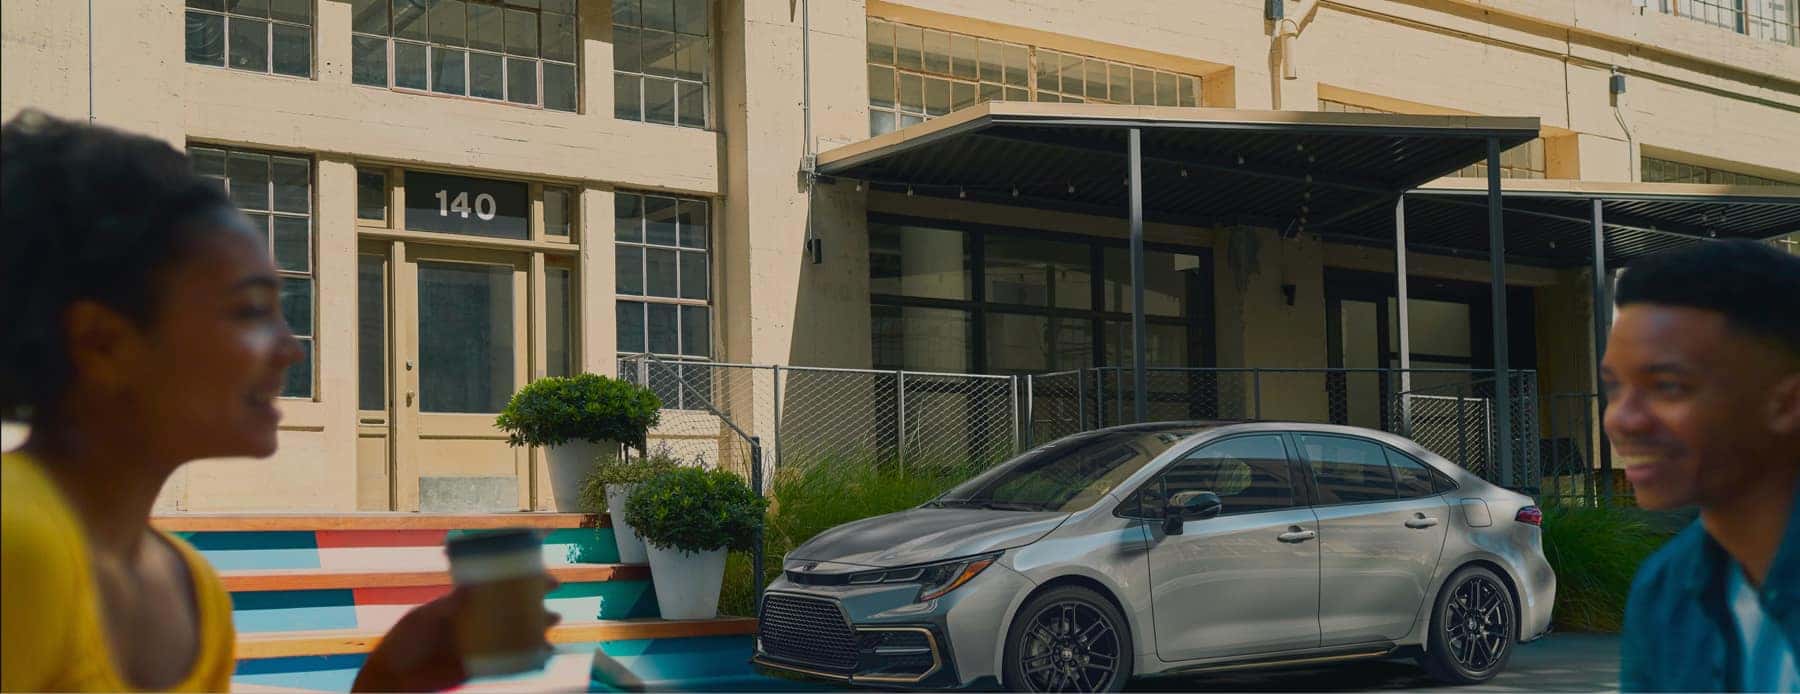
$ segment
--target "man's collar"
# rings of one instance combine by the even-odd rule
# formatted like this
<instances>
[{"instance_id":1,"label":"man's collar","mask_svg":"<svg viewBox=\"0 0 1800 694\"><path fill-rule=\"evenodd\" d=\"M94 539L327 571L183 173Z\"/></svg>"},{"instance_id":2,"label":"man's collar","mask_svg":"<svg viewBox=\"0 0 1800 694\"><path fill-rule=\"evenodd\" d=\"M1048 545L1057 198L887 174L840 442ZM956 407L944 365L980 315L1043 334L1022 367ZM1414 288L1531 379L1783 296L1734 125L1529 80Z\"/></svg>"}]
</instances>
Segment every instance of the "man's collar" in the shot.
<instances>
[{"instance_id":1,"label":"man's collar","mask_svg":"<svg viewBox=\"0 0 1800 694\"><path fill-rule=\"evenodd\" d=\"M1794 500L1790 504L1781 543L1762 583L1767 586L1784 580L1790 583L1800 579L1800 481L1796 481ZM1691 556L1693 565L1682 572L1687 578L1686 585L1691 591L1699 592L1710 586L1733 559L1705 529L1703 521L1696 519L1694 524L1699 532L1699 552Z\"/></svg>"}]
</instances>

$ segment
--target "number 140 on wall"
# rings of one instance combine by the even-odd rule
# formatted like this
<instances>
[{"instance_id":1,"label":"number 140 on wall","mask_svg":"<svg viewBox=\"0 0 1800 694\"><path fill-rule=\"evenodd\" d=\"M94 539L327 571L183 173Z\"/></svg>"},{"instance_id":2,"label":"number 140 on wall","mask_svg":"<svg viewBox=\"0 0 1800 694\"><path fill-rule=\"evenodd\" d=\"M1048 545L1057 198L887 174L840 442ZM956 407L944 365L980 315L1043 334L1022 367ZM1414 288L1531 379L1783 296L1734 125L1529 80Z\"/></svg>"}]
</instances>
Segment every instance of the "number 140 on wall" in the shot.
<instances>
[{"instance_id":1,"label":"number 140 on wall","mask_svg":"<svg viewBox=\"0 0 1800 694\"><path fill-rule=\"evenodd\" d=\"M491 221L497 216L497 201L490 193L480 193L475 195L473 209L469 203L470 194L466 191L457 192L453 198L447 190L440 189L435 194L440 206L440 216L447 217L454 213L467 220L472 212L482 221Z\"/></svg>"}]
</instances>

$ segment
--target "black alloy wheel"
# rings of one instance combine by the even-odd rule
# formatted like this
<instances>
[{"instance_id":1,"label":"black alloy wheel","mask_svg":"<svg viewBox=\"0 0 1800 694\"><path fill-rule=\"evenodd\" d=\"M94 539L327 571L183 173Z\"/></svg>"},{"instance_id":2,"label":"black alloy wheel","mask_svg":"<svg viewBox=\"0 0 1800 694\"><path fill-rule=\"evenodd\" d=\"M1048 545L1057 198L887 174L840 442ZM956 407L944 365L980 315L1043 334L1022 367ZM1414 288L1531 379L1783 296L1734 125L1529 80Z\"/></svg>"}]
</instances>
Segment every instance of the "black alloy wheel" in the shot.
<instances>
[{"instance_id":1,"label":"black alloy wheel","mask_svg":"<svg viewBox=\"0 0 1800 694\"><path fill-rule=\"evenodd\" d=\"M1003 677L1008 688L1017 691L1046 692L1096 692L1121 690L1132 673L1130 638L1125 621L1116 608L1102 596L1087 588L1067 586L1049 591L1032 599L1021 609L1010 630L1006 645L1007 670Z\"/></svg>"},{"instance_id":2,"label":"black alloy wheel","mask_svg":"<svg viewBox=\"0 0 1800 694\"><path fill-rule=\"evenodd\" d=\"M1487 681L1502 671L1510 658L1518 630L1513 598L1503 581L1488 568L1468 567L1454 575L1442 588L1434 611L1428 648L1420 661L1431 675L1443 681L1458 684L1471 684Z\"/></svg>"}]
</instances>

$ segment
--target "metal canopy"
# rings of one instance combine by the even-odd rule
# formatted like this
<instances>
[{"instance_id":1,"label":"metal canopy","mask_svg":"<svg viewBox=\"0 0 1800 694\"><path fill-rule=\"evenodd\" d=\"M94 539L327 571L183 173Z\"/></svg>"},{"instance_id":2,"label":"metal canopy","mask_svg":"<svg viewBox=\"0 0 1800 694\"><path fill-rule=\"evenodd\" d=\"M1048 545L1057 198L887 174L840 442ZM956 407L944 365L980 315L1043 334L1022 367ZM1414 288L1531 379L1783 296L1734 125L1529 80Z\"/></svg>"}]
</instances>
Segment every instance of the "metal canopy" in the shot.
<instances>
[{"instance_id":1,"label":"metal canopy","mask_svg":"<svg viewBox=\"0 0 1800 694\"><path fill-rule=\"evenodd\" d=\"M1643 256L1715 238L1771 239L1800 231L1800 186L1749 186L1609 183L1513 179L1504 182L1508 262L1555 267L1587 266L1593 261L1592 204L1599 200L1604 207L1606 263L1621 264ZM1478 180L1446 179L1407 193L1406 220L1409 247L1416 251L1479 257L1487 255L1485 189ZM1370 209L1318 230L1325 239L1385 247L1394 243L1393 216L1387 209Z\"/></svg>"},{"instance_id":2,"label":"metal canopy","mask_svg":"<svg viewBox=\"0 0 1800 694\"><path fill-rule=\"evenodd\" d=\"M989 102L819 155L819 174L863 181L878 189L944 197L963 197L1040 208L1123 216L1129 207L1127 142L1131 128L1141 131L1144 218L1192 225L1249 224L1293 232L1364 208L1387 214L1394 195L1484 159L1486 137L1498 137L1505 148L1538 136L1536 118L1395 115L1042 103Z\"/></svg>"}]
</instances>

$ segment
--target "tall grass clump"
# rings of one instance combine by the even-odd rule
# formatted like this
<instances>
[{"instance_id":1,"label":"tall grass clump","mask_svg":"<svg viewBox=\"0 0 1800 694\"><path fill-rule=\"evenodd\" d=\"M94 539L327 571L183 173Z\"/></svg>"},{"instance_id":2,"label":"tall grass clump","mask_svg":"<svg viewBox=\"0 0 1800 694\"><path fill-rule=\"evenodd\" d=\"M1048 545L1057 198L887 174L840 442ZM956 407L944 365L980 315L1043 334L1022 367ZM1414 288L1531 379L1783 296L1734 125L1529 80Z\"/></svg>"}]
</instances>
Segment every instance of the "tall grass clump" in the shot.
<instances>
[{"instance_id":1,"label":"tall grass clump","mask_svg":"<svg viewBox=\"0 0 1800 694\"><path fill-rule=\"evenodd\" d=\"M1560 631L1617 632L1622 629L1625 606L1635 572L1645 559L1672 535L1668 525L1637 509L1614 507L1555 506L1545 509L1542 534L1545 554L1557 576L1557 592L1552 620Z\"/></svg>"},{"instance_id":2,"label":"tall grass clump","mask_svg":"<svg viewBox=\"0 0 1800 694\"><path fill-rule=\"evenodd\" d=\"M903 468L890 462L866 459L834 459L784 467L773 475L770 487L770 503L765 531L765 585L780 575L782 557L799 545L826 530L853 521L916 507L980 471L979 466L912 464ZM746 553L734 553L728 558L721 600L721 615L755 616L752 574L752 556Z\"/></svg>"}]
</instances>

